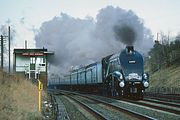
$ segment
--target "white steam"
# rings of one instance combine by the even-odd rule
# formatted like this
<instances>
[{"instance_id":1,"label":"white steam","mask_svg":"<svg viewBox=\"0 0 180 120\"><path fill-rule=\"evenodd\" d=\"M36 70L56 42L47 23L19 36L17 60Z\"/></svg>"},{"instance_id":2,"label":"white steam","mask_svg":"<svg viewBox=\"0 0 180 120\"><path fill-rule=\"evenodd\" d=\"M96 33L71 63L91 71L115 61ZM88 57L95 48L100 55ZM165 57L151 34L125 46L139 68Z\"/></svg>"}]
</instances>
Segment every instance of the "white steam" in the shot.
<instances>
[{"instance_id":1,"label":"white steam","mask_svg":"<svg viewBox=\"0 0 180 120\"><path fill-rule=\"evenodd\" d=\"M151 32L146 28L145 28L143 23L141 19L131 11L127 11L120 8L119 7L115 8L109 5L108 7L101 9L96 17L96 20L90 17L83 19L74 18L66 14L61 14L60 16L56 17L49 21L43 23L39 31L35 37L37 47L44 47L51 51L55 51L55 55L50 62L51 66L50 71L59 74L63 74L67 72L72 66L88 64L98 60L103 57L113 53L116 53L125 47L125 45L135 45L135 49L137 49L144 53L145 53L151 48L153 43L152 38ZM124 35L123 29L127 30Z\"/></svg>"}]
</instances>

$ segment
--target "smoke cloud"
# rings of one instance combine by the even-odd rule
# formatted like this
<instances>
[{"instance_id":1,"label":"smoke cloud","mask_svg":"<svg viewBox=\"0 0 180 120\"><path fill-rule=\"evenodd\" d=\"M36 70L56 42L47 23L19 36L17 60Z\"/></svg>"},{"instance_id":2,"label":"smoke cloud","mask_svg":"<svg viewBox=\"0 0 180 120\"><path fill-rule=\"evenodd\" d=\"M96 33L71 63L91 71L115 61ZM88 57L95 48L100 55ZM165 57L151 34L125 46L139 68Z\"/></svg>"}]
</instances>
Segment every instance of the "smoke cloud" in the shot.
<instances>
[{"instance_id":1,"label":"smoke cloud","mask_svg":"<svg viewBox=\"0 0 180 120\"><path fill-rule=\"evenodd\" d=\"M136 34L134 30L129 26L125 25L121 26L115 26L114 29L116 39L120 40L121 42L127 45L133 45L134 41L135 43L136 38Z\"/></svg>"},{"instance_id":2,"label":"smoke cloud","mask_svg":"<svg viewBox=\"0 0 180 120\"><path fill-rule=\"evenodd\" d=\"M44 47L51 51L54 51L55 53L54 57L50 60L50 72L55 73L62 75L72 68L78 65L83 65L91 63L100 60L100 58L104 57L110 54L116 53L121 50L124 49L125 45L134 45L136 49L142 52L142 53L146 53L153 45L152 36L150 30L145 27L142 21L135 13L131 11L127 11L118 7L115 8L111 6L107 6L106 8L101 9L97 15L95 20L91 17L87 17L84 19L75 18L63 13L59 16L53 18L52 20L44 22L36 34L35 38L36 42L36 46L41 48Z\"/></svg>"}]
</instances>

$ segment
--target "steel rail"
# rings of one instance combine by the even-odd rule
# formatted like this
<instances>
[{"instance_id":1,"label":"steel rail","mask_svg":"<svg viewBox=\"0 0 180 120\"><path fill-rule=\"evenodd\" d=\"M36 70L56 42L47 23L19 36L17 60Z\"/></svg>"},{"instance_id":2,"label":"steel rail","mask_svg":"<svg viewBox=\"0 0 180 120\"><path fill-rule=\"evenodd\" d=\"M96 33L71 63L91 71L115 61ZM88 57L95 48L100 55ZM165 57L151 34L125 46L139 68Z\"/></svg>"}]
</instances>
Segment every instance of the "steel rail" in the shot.
<instances>
[{"instance_id":1,"label":"steel rail","mask_svg":"<svg viewBox=\"0 0 180 120\"><path fill-rule=\"evenodd\" d=\"M168 102L154 99L144 98L143 101L145 101L159 104L166 105L174 107L179 107L180 109L180 104L172 102Z\"/></svg>"}]
</instances>

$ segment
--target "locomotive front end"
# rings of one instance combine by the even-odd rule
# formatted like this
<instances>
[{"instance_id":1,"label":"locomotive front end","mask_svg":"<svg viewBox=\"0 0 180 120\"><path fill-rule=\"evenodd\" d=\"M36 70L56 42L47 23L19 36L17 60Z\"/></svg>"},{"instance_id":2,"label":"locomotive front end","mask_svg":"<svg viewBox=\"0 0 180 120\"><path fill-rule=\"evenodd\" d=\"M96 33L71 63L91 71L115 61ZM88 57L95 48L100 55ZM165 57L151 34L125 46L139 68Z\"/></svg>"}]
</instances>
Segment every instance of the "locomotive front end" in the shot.
<instances>
[{"instance_id":1,"label":"locomotive front end","mask_svg":"<svg viewBox=\"0 0 180 120\"><path fill-rule=\"evenodd\" d=\"M122 51L119 57L121 67L121 71L123 78L120 82L119 85L123 91L125 96L126 94L127 96L131 95L135 95L140 98L144 97L143 96L143 93L146 88L148 88L149 84L149 77L147 73L144 73L144 63L142 55L138 52L134 50L133 46L127 46L125 50Z\"/></svg>"}]
</instances>

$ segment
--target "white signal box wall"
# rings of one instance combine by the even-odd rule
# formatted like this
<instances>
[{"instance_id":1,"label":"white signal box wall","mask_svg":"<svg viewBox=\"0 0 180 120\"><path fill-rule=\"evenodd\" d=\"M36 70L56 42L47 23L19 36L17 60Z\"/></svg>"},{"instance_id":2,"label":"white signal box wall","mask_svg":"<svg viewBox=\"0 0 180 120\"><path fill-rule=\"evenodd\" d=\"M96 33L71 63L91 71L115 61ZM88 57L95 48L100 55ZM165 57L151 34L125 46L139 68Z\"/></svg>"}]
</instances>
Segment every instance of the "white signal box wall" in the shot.
<instances>
[{"instance_id":1,"label":"white signal box wall","mask_svg":"<svg viewBox=\"0 0 180 120\"><path fill-rule=\"evenodd\" d=\"M29 79L33 79L38 80L36 79L41 79L41 82L43 83L42 81L46 81L45 84L47 84L47 66L48 60L47 60L49 55L53 55L55 53L51 52L48 52L46 48L45 50L44 48L42 49L14 49L14 51L13 69L14 73L18 74L22 74L20 75L24 76Z\"/></svg>"}]
</instances>

